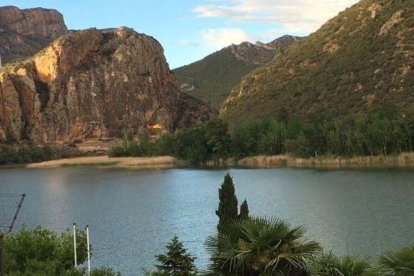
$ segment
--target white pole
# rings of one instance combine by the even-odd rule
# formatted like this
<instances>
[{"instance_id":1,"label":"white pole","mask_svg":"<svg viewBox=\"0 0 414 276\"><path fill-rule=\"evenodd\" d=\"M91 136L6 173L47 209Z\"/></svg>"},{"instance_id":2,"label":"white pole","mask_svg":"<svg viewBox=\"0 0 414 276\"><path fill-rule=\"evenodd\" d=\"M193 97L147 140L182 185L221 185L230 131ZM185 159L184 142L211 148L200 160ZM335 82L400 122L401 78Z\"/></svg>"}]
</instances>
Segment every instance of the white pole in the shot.
<instances>
[{"instance_id":1,"label":"white pole","mask_svg":"<svg viewBox=\"0 0 414 276\"><path fill-rule=\"evenodd\" d=\"M86 275L90 276L91 269L90 254L90 246L89 229L89 225L86 226L87 243L87 251L88 267L88 274Z\"/></svg>"},{"instance_id":2,"label":"white pole","mask_svg":"<svg viewBox=\"0 0 414 276\"><path fill-rule=\"evenodd\" d=\"M76 236L76 225L74 222L73 227L73 234L74 250L74 267L77 268L77 251Z\"/></svg>"}]
</instances>

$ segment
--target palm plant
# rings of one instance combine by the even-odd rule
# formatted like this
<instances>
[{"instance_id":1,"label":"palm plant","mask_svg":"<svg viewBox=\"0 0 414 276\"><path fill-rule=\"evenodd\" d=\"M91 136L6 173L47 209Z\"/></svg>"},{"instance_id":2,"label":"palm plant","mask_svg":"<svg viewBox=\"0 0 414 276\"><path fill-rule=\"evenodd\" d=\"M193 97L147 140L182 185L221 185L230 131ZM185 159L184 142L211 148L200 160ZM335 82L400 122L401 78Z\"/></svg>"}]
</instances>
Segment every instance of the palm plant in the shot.
<instances>
[{"instance_id":1,"label":"palm plant","mask_svg":"<svg viewBox=\"0 0 414 276\"><path fill-rule=\"evenodd\" d=\"M379 257L379 262L386 272L387 275L399 275L403 276L408 275L414 275L414 245L407 247L403 248L398 251L394 252L388 252Z\"/></svg>"},{"instance_id":2,"label":"palm plant","mask_svg":"<svg viewBox=\"0 0 414 276\"><path fill-rule=\"evenodd\" d=\"M367 259L348 256L345 256L340 258L331 253L328 254L322 254L310 262L310 267L311 275L320 276L359 276L378 275L377 270L371 266Z\"/></svg>"},{"instance_id":3,"label":"palm plant","mask_svg":"<svg viewBox=\"0 0 414 276\"><path fill-rule=\"evenodd\" d=\"M306 275L306 261L320 251L320 247L317 242L304 240L305 229L302 227L291 228L286 222L274 219L256 218L252 218L246 220L225 224L220 232L215 236L209 237L206 243L206 247L211 255L211 259L210 272L215 275Z\"/></svg>"}]
</instances>

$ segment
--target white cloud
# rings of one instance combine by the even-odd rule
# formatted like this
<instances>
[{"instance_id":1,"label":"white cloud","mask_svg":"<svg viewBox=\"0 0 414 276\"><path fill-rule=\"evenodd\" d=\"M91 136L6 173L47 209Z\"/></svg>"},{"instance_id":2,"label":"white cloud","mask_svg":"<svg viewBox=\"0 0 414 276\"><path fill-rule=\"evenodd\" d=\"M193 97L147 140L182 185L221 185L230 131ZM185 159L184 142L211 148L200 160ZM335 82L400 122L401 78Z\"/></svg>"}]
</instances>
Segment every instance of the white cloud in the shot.
<instances>
[{"instance_id":1,"label":"white cloud","mask_svg":"<svg viewBox=\"0 0 414 276\"><path fill-rule=\"evenodd\" d=\"M247 33L241 29L233 28L219 28L217 29L207 29L201 31L201 36L204 41L212 47L216 49L220 49L228 46L232 44L238 44L245 41L250 41L255 39Z\"/></svg>"},{"instance_id":2,"label":"white cloud","mask_svg":"<svg viewBox=\"0 0 414 276\"><path fill-rule=\"evenodd\" d=\"M193 47L197 47L201 44L197 41L185 39L183 39L178 41L177 40L177 44L181 46L188 46Z\"/></svg>"},{"instance_id":3,"label":"white cloud","mask_svg":"<svg viewBox=\"0 0 414 276\"><path fill-rule=\"evenodd\" d=\"M281 24L287 32L296 33L307 33L315 31L325 22L336 15L342 10L358 2L358 0L224 0L219 2L217 1L210 1L209 4L197 6L192 10L200 17L220 17L234 21Z\"/></svg>"}]
</instances>

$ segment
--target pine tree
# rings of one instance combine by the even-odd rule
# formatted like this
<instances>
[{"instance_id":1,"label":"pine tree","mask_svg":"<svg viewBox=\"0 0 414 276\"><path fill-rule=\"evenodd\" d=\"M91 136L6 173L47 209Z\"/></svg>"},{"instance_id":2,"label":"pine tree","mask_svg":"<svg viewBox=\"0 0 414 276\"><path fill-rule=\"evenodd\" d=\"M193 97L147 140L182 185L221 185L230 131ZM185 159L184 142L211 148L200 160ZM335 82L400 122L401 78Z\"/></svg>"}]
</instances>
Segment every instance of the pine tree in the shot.
<instances>
[{"instance_id":1,"label":"pine tree","mask_svg":"<svg viewBox=\"0 0 414 276\"><path fill-rule=\"evenodd\" d=\"M250 218L249 217L249 212L247 200L245 198L245 200L240 207L240 211L239 218L240 219L242 220Z\"/></svg>"},{"instance_id":2,"label":"pine tree","mask_svg":"<svg viewBox=\"0 0 414 276\"><path fill-rule=\"evenodd\" d=\"M156 258L160 264L156 266L160 275L167 274L165 275L181 276L196 275L196 268L194 264L196 257L194 257L190 254L188 254L186 249L184 248L183 243L179 241L177 236L174 236L170 243L166 245L167 252L164 256L164 254L157 255Z\"/></svg>"},{"instance_id":3,"label":"pine tree","mask_svg":"<svg viewBox=\"0 0 414 276\"><path fill-rule=\"evenodd\" d=\"M220 202L219 203L218 209L215 214L219 217L219 222L218 227L219 231L221 226L222 225L227 222L237 220L238 216L238 203L232 178L228 173L224 178L224 182L219 190L219 198Z\"/></svg>"}]
</instances>

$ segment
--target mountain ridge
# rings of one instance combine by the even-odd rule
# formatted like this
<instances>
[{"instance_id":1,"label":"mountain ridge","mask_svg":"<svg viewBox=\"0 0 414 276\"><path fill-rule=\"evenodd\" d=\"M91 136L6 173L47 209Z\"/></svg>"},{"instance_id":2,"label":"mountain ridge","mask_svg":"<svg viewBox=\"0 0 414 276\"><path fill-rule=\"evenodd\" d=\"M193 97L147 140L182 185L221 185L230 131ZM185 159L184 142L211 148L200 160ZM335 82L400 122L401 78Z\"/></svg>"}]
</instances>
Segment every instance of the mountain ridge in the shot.
<instances>
[{"instance_id":1,"label":"mountain ridge","mask_svg":"<svg viewBox=\"0 0 414 276\"><path fill-rule=\"evenodd\" d=\"M232 125L254 118L264 118L277 115L281 111L287 112L290 116L304 118L314 114L323 114L331 118L353 113L363 113L387 103L396 105L404 112L414 112L414 95L412 95L414 78L413 69L414 52L412 38L414 34L414 18L409 14L414 14L414 2L399 0L382 1L376 0L365 0L347 9L328 21L317 31L285 51L284 55L261 67L244 77L225 102L220 112L222 118L229 120Z\"/></svg>"},{"instance_id":2,"label":"mountain ridge","mask_svg":"<svg viewBox=\"0 0 414 276\"><path fill-rule=\"evenodd\" d=\"M214 108L219 109L224 100L229 94L232 88L240 81L242 77L250 72L259 66L271 61L277 55L285 50L292 44L300 40L302 38L285 35L269 43L256 42L255 44L248 42L244 42L240 44L228 46L200 60L188 65L173 70L180 82L183 91L191 95L200 99Z\"/></svg>"}]
</instances>

